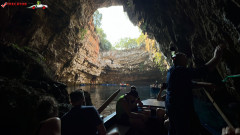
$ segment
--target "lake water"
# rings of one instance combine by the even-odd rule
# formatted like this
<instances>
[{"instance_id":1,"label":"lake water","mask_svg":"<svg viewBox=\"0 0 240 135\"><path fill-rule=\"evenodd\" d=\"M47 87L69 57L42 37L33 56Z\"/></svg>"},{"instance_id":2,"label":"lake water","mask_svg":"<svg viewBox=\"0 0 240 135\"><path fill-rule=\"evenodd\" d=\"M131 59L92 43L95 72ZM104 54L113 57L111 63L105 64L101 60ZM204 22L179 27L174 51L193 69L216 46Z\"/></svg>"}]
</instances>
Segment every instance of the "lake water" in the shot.
<instances>
[{"instance_id":1,"label":"lake water","mask_svg":"<svg viewBox=\"0 0 240 135\"><path fill-rule=\"evenodd\" d=\"M105 110L100 114L104 116L104 117L114 112L115 112L117 99L122 95L129 91L130 91L130 86L125 87L115 86L110 86L92 85L93 86L88 85L86 86L76 86L76 89L82 89L90 93L92 102L94 106L95 106L97 110L105 101L107 99L118 89L121 88L121 90L120 92L114 100L109 104ZM141 99L142 100L155 97L157 96L151 93L150 95L150 86L139 86L135 85L137 89L139 96ZM67 89L69 93L74 90L74 88L73 86L69 86Z\"/></svg>"}]
</instances>

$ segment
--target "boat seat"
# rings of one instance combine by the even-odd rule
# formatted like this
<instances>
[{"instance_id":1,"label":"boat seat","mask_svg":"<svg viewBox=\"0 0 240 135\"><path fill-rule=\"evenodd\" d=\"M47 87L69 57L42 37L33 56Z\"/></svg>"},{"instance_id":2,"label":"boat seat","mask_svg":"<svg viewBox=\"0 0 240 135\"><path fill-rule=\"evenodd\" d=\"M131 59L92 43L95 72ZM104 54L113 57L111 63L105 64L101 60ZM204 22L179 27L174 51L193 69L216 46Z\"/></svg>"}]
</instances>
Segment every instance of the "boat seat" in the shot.
<instances>
[{"instance_id":1,"label":"boat seat","mask_svg":"<svg viewBox=\"0 0 240 135\"><path fill-rule=\"evenodd\" d=\"M107 132L109 133L118 132L119 134L120 135L125 135L127 133L130 128L130 126L126 126L117 124L115 124L109 128Z\"/></svg>"}]
</instances>

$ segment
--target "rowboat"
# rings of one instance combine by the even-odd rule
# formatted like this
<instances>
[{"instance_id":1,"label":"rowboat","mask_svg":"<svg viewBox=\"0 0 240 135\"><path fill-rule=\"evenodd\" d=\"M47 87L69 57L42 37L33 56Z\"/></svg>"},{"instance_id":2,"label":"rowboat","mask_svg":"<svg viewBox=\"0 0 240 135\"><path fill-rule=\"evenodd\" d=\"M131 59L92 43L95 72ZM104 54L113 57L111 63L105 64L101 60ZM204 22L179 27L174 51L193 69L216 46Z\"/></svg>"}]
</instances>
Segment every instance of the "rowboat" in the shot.
<instances>
[{"instance_id":1,"label":"rowboat","mask_svg":"<svg viewBox=\"0 0 240 135\"><path fill-rule=\"evenodd\" d=\"M104 118L103 117L104 124L106 128L108 133L118 132L121 135L135 135L140 133L138 132L129 126L128 126L117 124L116 117L116 112L115 112L111 114ZM163 101L158 101L155 99L147 99L142 101L144 106L147 107L149 107L150 110L153 110L157 108L165 108L165 102ZM157 126L159 126L159 122L158 125L156 123L155 124L153 119L152 123L148 123L152 127L148 134L155 135L167 135L167 129L163 126L165 125L161 125L162 127L162 129L161 129L158 127ZM204 123L201 123L201 129L200 127L201 133L204 133L204 135L219 135L219 132L218 132ZM147 133L143 134L144 135Z\"/></svg>"},{"instance_id":2,"label":"rowboat","mask_svg":"<svg viewBox=\"0 0 240 135\"><path fill-rule=\"evenodd\" d=\"M120 87L126 87L127 85L128 84L124 84L120 83Z\"/></svg>"},{"instance_id":3,"label":"rowboat","mask_svg":"<svg viewBox=\"0 0 240 135\"><path fill-rule=\"evenodd\" d=\"M108 133L117 132L121 135L126 135L139 134L139 132L138 132L129 126L128 126L117 124L116 117L116 112L114 112L103 119L105 127L106 127ZM144 106L147 107L149 107L150 110L153 110L157 108L165 108L165 104L164 101L158 101L155 99L147 99L142 101ZM150 134L155 134L153 133L160 134L155 131L153 131L152 129ZM154 123L154 119L152 119L152 124L154 129L154 125L156 126L156 123L155 125ZM165 134L161 134L161 135L165 135L166 134L166 130L165 129ZM162 131L164 130L160 131L158 132L164 132ZM159 130L158 128L157 130Z\"/></svg>"},{"instance_id":4,"label":"rowboat","mask_svg":"<svg viewBox=\"0 0 240 135\"><path fill-rule=\"evenodd\" d=\"M221 125L220 124L220 123L224 124L224 121L229 125L231 126L231 124L226 117L221 111L220 109L209 94L207 92L207 95L210 100L213 104L210 106L208 102L206 103L200 100L196 100L196 98L194 98L194 103L197 107L196 111L199 116L199 117L201 124L200 130L203 135L220 135L221 133L221 128L225 126ZM134 132L133 128L129 127L131 126L126 126L117 124L116 117L116 112L115 112L110 115L104 118L103 117L104 124L108 132L108 133L117 132L121 135L131 135L140 134L135 132ZM149 108L151 111L157 108L165 108L165 102L163 101L157 101L157 99L147 99L142 101L144 106ZM167 132L162 132L163 129L163 131L165 130L166 131L166 127L161 130L160 131L158 127L153 127L160 124L154 124L154 120L153 123L149 123L152 127L151 129L155 130L155 131L148 134L154 134L163 135L167 134ZM204 109L204 113L202 112ZM163 124L162 127L164 127ZM208 120L210 119L211 121Z\"/></svg>"},{"instance_id":5,"label":"rowboat","mask_svg":"<svg viewBox=\"0 0 240 135\"><path fill-rule=\"evenodd\" d=\"M117 86L117 84L100 84L103 86Z\"/></svg>"}]
</instances>

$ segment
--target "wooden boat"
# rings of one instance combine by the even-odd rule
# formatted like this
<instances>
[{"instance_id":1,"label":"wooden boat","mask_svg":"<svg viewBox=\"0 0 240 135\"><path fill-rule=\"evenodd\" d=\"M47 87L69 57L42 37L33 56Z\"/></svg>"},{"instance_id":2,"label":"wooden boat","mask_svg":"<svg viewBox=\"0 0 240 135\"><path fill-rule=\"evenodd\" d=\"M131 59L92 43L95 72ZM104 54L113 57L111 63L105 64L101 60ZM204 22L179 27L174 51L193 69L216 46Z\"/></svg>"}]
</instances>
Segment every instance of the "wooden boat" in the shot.
<instances>
[{"instance_id":1,"label":"wooden boat","mask_svg":"<svg viewBox=\"0 0 240 135\"><path fill-rule=\"evenodd\" d=\"M117 86L117 84L100 84L103 86Z\"/></svg>"},{"instance_id":2,"label":"wooden boat","mask_svg":"<svg viewBox=\"0 0 240 135\"><path fill-rule=\"evenodd\" d=\"M116 112L114 112L114 113L110 115L103 119L104 120L104 124L108 132L109 133L113 132L117 132L121 135L134 135L137 133L129 126L125 126L117 124L116 117ZM205 121L205 122L201 120L201 116L200 119L201 125L200 130L203 135L217 135L221 134L221 128L224 126L220 126L220 129L218 129L212 125L213 126L206 124L209 122ZM152 114L152 110L154 110L157 108L165 108L165 102L163 101L158 101L155 99L148 99L142 101L144 106L149 108L151 110L151 114ZM222 117L225 122L231 127L232 124L229 121L217 105L209 94L205 91L208 97L213 104L211 105L215 107L216 109L216 111L211 115L206 116L209 118L217 115L217 112L221 115L220 118ZM166 132L165 132L159 133L163 130L158 130L160 129L153 126L158 125L159 127L159 124L155 124L147 123L154 127L150 129L156 130L155 131L148 134L155 134L164 135L168 133ZM196 103L201 106L198 107L201 111L203 106L201 103L194 101L196 105ZM211 108L208 109L204 108L205 111L215 110ZM218 120L216 121L212 119L213 122L218 122ZM206 105L209 107L209 104ZM199 113L197 109L196 112L198 112ZM163 125L160 127L164 127ZM166 128L162 128L166 130ZM206 114L207 113L203 114L206 115Z\"/></svg>"},{"instance_id":3,"label":"wooden boat","mask_svg":"<svg viewBox=\"0 0 240 135\"><path fill-rule=\"evenodd\" d=\"M120 83L120 87L126 87L128 85L126 84Z\"/></svg>"},{"instance_id":4,"label":"wooden boat","mask_svg":"<svg viewBox=\"0 0 240 135\"><path fill-rule=\"evenodd\" d=\"M115 112L103 119L105 127L106 127L108 133L117 132L121 135L126 135L124 134L129 135L136 134L136 130L135 132L130 126L128 126L117 124L116 117L116 112ZM155 99L149 99L141 101L143 102L144 106L149 107L153 109L154 108L165 108L165 104L164 101L158 101ZM160 135L164 135L166 134L162 134Z\"/></svg>"},{"instance_id":5,"label":"wooden boat","mask_svg":"<svg viewBox=\"0 0 240 135\"><path fill-rule=\"evenodd\" d=\"M134 129L129 126L125 126L123 125L117 124L116 117L116 112L115 112L110 115L106 117L103 119L105 127L106 127L108 133L117 132L121 135L135 135L140 133L135 131L134 130ZM145 107L150 107L151 111L153 108L153 110L157 108L165 108L165 102L163 101L158 101L155 99L147 99L142 101ZM211 128L207 126L208 125L202 123L202 127L200 129L203 134L204 132L204 135L218 135L219 133L215 131ZM155 134L162 135L167 135L167 130L168 129L164 128L160 130L158 127L157 129L155 128L154 127L152 128L156 130L155 131L148 134L155 135ZM148 123L149 124L152 126L156 126L156 125ZM163 124L162 127L164 127Z\"/></svg>"}]
</instances>

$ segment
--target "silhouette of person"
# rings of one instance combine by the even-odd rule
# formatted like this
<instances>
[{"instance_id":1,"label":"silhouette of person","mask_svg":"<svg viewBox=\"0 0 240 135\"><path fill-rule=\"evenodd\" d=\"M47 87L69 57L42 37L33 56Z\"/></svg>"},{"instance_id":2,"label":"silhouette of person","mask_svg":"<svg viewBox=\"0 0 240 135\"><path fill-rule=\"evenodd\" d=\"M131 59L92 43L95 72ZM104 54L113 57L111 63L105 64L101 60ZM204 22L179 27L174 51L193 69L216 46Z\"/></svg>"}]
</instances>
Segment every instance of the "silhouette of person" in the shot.
<instances>
[{"instance_id":1,"label":"silhouette of person","mask_svg":"<svg viewBox=\"0 0 240 135\"><path fill-rule=\"evenodd\" d=\"M173 61L174 65L168 70L167 75L167 94L165 104L166 102L166 109L169 120L170 127L169 128L169 135L193 135L198 134L198 130L200 125L199 121L194 110L193 102L192 89L194 85L199 87L203 86L207 86L211 87L213 85L210 83L196 83L198 82L193 83L191 79L198 78L199 78L205 75L210 71L214 69L217 64L220 60L222 53L223 46L217 46L214 52L214 54L213 58L202 67L198 68L187 68L187 58L185 54L183 53L178 53L173 57Z\"/></svg>"},{"instance_id":2,"label":"silhouette of person","mask_svg":"<svg viewBox=\"0 0 240 135\"><path fill-rule=\"evenodd\" d=\"M40 121L39 124L38 128L35 134L38 135L61 135L61 122L59 117L58 119L58 107L57 103L53 97L49 96L41 96L40 99L39 104L37 110L38 121Z\"/></svg>"}]
</instances>

